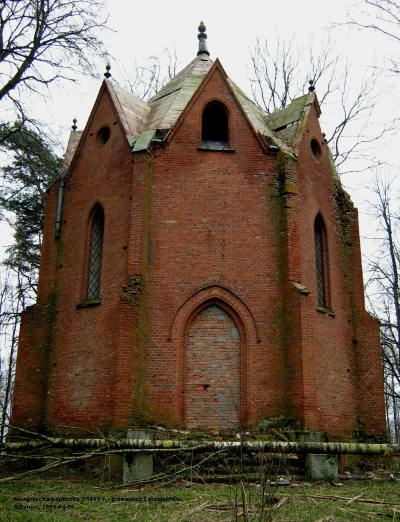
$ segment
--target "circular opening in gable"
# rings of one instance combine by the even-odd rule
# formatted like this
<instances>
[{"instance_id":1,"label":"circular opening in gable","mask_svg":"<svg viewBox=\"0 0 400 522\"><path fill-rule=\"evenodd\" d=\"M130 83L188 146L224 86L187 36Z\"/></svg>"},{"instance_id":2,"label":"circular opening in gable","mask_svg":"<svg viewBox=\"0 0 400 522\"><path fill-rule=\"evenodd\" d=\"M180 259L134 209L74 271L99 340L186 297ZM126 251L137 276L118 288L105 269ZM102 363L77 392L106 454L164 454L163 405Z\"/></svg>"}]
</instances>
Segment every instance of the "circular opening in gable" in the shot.
<instances>
[{"instance_id":1,"label":"circular opening in gable","mask_svg":"<svg viewBox=\"0 0 400 522\"><path fill-rule=\"evenodd\" d=\"M111 132L109 127L108 126L104 126L98 131L96 139L97 143L99 146L103 146L106 144L110 137Z\"/></svg>"},{"instance_id":2,"label":"circular opening in gable","mask_svg":"<svg viewBox=\"0 0 400 522\"><path fill-rule=\"evenodd\" d=\"M311 149L313 154L315 158L319 159L321 155L321 148L317 140L313 139L311 141Z\"/></svg>"}]
</instances>

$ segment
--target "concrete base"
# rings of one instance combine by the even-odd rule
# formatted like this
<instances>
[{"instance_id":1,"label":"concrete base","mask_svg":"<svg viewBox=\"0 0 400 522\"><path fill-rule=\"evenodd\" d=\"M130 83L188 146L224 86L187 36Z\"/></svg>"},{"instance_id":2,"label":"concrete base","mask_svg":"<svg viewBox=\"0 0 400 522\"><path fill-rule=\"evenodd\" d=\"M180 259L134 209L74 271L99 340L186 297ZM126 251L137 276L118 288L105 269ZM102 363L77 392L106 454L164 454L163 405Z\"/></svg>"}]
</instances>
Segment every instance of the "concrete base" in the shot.
<instances>
[{"instance_id":1,"label":"concrete base","mask_svg":"<svg viewBox=\"0 0 400 522\"><path fill-rule=\"evenodd\" d=\"M338 455L316 454L306 454L305 464L306 472L308 476L311 480L320 481L338 481Z\"/></svg>"},{"instance_id":2,"label":"concrete base","mask_svg":"<svg viewBox=\"0 0 400 522\"><path fill-rule=\"evenodd\" d=\"M123 464L122 455L107 455L88 459L85 459L85 472L98 472L106 470L114 471L116 470L120 470Z\"/></svg>"},{"instance_id":3,"label":"concrete base","mask_svg":"<svg viewBox=\"0 0 400 522\"><path fill-rule=\"evenodd\" d=\"M150 478L153 473L153 454L140 453L126 453L123 457L123 485L137 480L145 480ZM127 438L134 439L138 439L153 440L154 436L154 432L151 430L128 430L127 434Z\"/></svg>"}]
</instances>

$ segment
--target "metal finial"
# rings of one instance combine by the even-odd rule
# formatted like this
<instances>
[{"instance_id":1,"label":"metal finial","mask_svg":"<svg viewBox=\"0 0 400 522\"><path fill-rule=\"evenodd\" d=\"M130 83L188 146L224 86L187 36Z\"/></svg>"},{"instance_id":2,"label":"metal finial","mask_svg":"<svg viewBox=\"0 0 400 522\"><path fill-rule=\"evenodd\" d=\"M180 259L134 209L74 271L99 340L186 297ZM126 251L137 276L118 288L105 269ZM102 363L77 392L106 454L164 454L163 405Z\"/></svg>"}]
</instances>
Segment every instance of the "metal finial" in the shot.
<instances>
[{"instance_id":1,"label":"metal finial","mask_svg":"<svg viewBox=\"0 0 400 522\"><path fill-rule=\"evenodd\" d=\"M313 80L309 80L309 86L308 90L310 94L311 93L315 91L314 81Z\"/></svg>"},{"instance_id":2,"label":"metal finial","mask_svg":"<svg viewBox=\"0 0 400 522\"><path fill-rule=\"evenodd\" d=\"M108 79L112 76L110 72L109 72L111 68L110 64L108 63L106 66L106 72L104 74L105 78Z\"/></svg>"},{"instance_id":3,"label":"metal finial","mask_svg":"<svg viewBox=\"0 0 400 522\"><path fill-rule=\"evenodd\" d=\"M73 126L71 127L73 131L76 131L77 129L77 124L76 126L77 120L75 117L73 120Z\"/></svg>"},{"instance_id":4,"label":"metal finial","mask_svg":"<svg viewBox=\"0 0 400 522\"><path fill-rule=\"evenodd\" d=\"M198 33L199 46L197 55L205 54L210 57L210 54L207 47L207 36L205 32L207 27L205 25L202 20L198 28L199 34Z\"/></svg>"}]
</instances>

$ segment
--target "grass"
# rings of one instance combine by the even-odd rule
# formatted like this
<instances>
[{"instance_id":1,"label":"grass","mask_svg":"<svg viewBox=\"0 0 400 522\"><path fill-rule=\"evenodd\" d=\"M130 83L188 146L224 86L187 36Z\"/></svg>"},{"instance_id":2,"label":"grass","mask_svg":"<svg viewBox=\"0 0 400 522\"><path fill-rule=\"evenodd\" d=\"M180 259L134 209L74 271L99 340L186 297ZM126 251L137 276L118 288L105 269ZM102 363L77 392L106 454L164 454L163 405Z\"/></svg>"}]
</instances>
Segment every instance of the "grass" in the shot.
<instances>
[{"instance_id":1,"label":"grass","mask_svg":"<svg viewBox=\"0 0 400 522\"><path fill-rule=\"evenodd\" d=\"M266 503L269 509L260 520L260 500L262 489L256 482L242 486L215 484L196 484L180 479L169 485L149 485L138 487L115 488L117 482L96 482L91 475L69 471L46 478L40 476L0 485L0 521L5 522L28 522L33 521L60 522L78 522L82 521L107 522L138 521L198 522L246 520L240 513L244 510L241 506L244 494L248 508L247 520L302 521L332 521L400 520L400 482L378 481L347 481L341 488L330 485L299 483L299 487L266 487ZM374 504L357 501L350 503L346 500L330 500L311 496L333 495L352 499L361 494L361 499L372 499L379 503ZM272 510L280 499L282 503L279 508ZM386 504L380 502L393 503L392 507ZM235 509L235 501L240 505Z\"/></svg>"}]
</instances>

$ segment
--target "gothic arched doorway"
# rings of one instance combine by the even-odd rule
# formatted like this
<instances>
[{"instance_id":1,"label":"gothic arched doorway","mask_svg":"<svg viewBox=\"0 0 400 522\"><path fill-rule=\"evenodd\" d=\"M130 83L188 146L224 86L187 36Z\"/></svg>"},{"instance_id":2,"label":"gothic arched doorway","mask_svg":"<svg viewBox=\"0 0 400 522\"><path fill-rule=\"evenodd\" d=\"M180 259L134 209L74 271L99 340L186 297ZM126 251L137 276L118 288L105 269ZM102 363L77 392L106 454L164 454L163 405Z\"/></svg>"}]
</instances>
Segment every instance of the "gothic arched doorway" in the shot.
<instances>
[{"instance_id":1,"label":"gothic arched doorway","mask_svg":"<svg viewBox=\"0 0 400 522\"><path fill-rule=\"evenodd\" d=\"M193 318L186 331L185 346L185 368L184 372L185 406L185 423L187 428L222 429L236 428L240 425L241 417L241 338L238 326L228 312L216 304L209 304L202 308Z\"/></svg>"}]
</instances>

